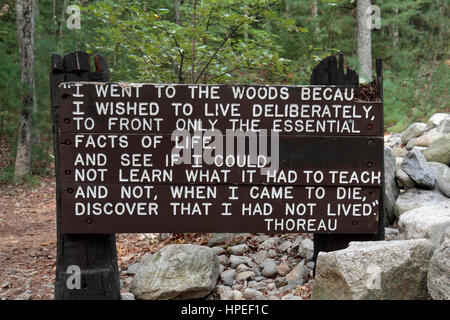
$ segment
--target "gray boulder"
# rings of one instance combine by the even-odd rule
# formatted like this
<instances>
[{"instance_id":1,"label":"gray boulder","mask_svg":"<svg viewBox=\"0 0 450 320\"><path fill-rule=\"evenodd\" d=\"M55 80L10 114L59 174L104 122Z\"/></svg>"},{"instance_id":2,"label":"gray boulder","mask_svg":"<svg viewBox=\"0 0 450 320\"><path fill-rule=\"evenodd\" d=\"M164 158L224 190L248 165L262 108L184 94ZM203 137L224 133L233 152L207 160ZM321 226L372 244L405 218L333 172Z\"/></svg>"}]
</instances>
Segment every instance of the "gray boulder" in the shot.
<instances>
[{"instance_id":1,"label":"gray boulder","mask_svg":"<svg viewBox=\"0 0 450 320\"><path fill-rule=\"evenodd\" d=\"M432 142L438 139L444 135L440 132L435 128L436 129L433 129L421 136L416 138L414 141L414 146L423 147L429 147Z\"/></svg>"},{"instance_id":2,"label":"gray boulder","mask_svg":"<svg viewBox=\"0 0 450 320\"><path fill-rule=\"evenodd\" d=\"M429 130L433 128L438 127L443 120L449 116L449 114L447 113L436 113L428 120L426 126L426 130Z\"/></svg>"},{"instance_id":3,"label":"gray boulder","mask_svg":"<svg viewBox=\"0 0 450 320\"><path fill-rule=\"evenodd\" d=\"M385 195L384 200L385 222L389 223L393 222L395 218L394 211L395 202L399 194L399 190L396 179L396 159L394 154L392 150L389 146L385 145L384 148L384 158L385 180Z\"/></svg>"},{"instance_id":4,"label":"gray boulder","mask_svg":"<svg viewBox=\"0 0 450 320\"><path fill-rule=\"evenodd\" d=\"M427 150L423 153L428 162L439 162L444 164L448 166L450 163L450 134L447 134L432 142Z\"/></svg>"},{"instance_id":5,"label":"gray boulder","mask_svg":"<svg viewBox=\"0 0 450 320\"><path fill-rule=\"evenodd\" d=\"M397 168L396 173L396 177L400 186L405 186L403 187L411 188L415 186L415 182L400 168ZM395 207L395 204L394 205Z\"/></svg>"},{"instance_id":6,"label":"gray boulder","mask_svg":"<svg viewBox=\"0 0 450 320\"><path fill-rule=\"evenodd\" d=\"M440 191L435 189L429 190L420 189L416 188L412 188L407 191L399 195L395 205L394 213L398 217L405 212L413 209L425 206L450 204L450 199L443 195Z\"/></svg>"},{"instance_id":7,"label":"gray boulder","mask_svg":"<svg viewBox=\"0 0 450 320\"><path fill-rule=\"evenodd\" d=\"M423 134L425 130L426 126L426 124L425 123L415 122L410 125L401 135L401 140L402 144L407 144L411 139L419 136Z\"/></svg>"},{"instance_id":8,"label":"gray boulder","mask_svg":"<svg viewBox=\"0 0 450 320\"><path fill-rule=\"evenodd\" d=\"M169 245L161 249L156 253L152 257L136 274L131 283L130 292L134 294L136 299L151 300L189 299L206 297L214 288L217 282L219 275L219 262L213 249L203 246L188 244L180 245Z\"/></svg>"},{"instance_id":9,"label":"gray boulder","mask_svg":"<svg viewBox=\"0 0 450 320\"><path fill-rule=\"evenodd\" d=\"M450 168L444 164L437 162L429 162L428 164L432 169L436 178L436 181L438 185L439 190L445 195L450 198Z\"/></svg>"},{"instance_id":10,"label":"gray boulder","mask_svg":"<svg viewBox=\"0 0 450 320\"><path fill-rule=\"evenodd\" d=\"M450 204L442 205L428 206L417 208L406 212L401 215L398 223L399 231L399 240L426 238L436 247L439 246L443 240L444 235L447 229L450 229Z\"/></svg>"},{"instance_id":11,"label":"gray boulder","mask_svg":"<svg viewBox=\"0 0 450 320\"><path fill-rule=\"evenodd\" d=\"M433 246L427 239L416 239L418 240L392 241L351 242L348 248L327 253L323 252L319 253L316 268L316 275L312 292L312 300L339 300L344 299L361 300L379 300L392 299L396 300L427 299L427 274L429 262L434 250Z\"/></svg>"},{"instance_id":12,"label":"gray boulder","mask_svg":"<svg viewBox=\"0 0 450 320\"><path fill-rule=\"evenodd\" d=\"M431 296L434 300L450 300L450 229L448 229L443 242L439 248L435 251L430 261L427 280L427 284L429 292Z\"/></svg>"},{"instance_id":13,"label":"gray boulder","mask_svg":"<svg viewBox=\"0 0 450 320\"><path fill-rule=\"evenodd\" d=\"M409 151L407 155L404 159L401 165L403 171L415 182L420 186L432 189L435 185L435 179L434 174L431 168L428 164L425 158L422 153L418 150L414 149L414 150Z\"/></svg>"},{"instance_id":14,"label":"gray boulder","mask_svg":"<svg viewBox=\"0 0 450 320\"><path fill-rule=\"evenodd\" d=\"M449 115L439 124L438 128L438 132L445 134L446 134L450 133L450 115Z\"/></svg>"}]
</instances>

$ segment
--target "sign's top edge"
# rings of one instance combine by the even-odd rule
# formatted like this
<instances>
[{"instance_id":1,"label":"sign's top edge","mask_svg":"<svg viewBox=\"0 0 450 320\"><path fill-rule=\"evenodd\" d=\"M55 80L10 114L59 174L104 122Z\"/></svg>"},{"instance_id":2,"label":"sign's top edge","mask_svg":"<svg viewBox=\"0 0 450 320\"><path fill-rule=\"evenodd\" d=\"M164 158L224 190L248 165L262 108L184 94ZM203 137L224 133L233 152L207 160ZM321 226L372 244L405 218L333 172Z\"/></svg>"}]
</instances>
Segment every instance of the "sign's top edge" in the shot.
<instances>
[{"instance_id":1,"label":"sign's top edge","mask_svg":"<svg viewBox=\"0 0 450 320\"><path fill-rule=\"evenodd\" d=\"M67 82L63 82L59 84L59 88L65 85L78 84L80 83L90 85L92 84L105 86L103 85L117 84L123 86L138 86L149 85L154 86L158 85L159 86L242 86L265 87L289 87L293 88L302 87L337 87L348 88L352 87L353 88L357 86L351 85L283 85L277 84L273 85L269 84L193 84L187 83L183 84L175 83L149 83L145 82L141 83L137 82L106 82L84 81L69 81Z\"/></svg>"}]
</instances>

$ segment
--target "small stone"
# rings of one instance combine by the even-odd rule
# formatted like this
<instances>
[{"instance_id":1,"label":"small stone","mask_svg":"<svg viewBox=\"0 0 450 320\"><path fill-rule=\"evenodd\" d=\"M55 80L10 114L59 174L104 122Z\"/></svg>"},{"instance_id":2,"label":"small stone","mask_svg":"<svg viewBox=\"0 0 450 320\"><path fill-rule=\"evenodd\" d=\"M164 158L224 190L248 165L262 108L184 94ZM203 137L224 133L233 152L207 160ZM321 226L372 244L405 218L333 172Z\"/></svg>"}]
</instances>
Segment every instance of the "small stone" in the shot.
<instances>
[{"instance_id":1,"label":"small stone","mask_svg":"<svg viewBox=\"0 0 450 320\"><path fill-rule=\"evenodd\" d=\"M236 270L239 274L239 272L248 271L250 269L247 265L243 264L241 264L237 266Z\"/></svg>"},{"instance_id":2,"label":"small stone","mask_svg":"<svg viewBox=\"0 0 450 320\"><path fill-rule=\"evenodd\" d=\"M263 250L260 251L252 255L253 259L256 262L254 263L261 264L267 257L267 251Z\"/></svg>"},{"instance_id":3,"label":"small stone","mask_svg":"<svg viewBox=\"0 0 450 320\"><path fill-rule=\"evenodd\" d=\"M228 248L228 250L231 254L236 255L241 255L249 251L250 249L248 245L246 244L240 244Z\"/></svg>"},{"instance_id":4,"label":"small stone","mask_svg":"<svg viewBox=\"0 0 450 320\"><path fill-rule=\"evenodd\" d=\"M273 283L268 283L267 286L267 290L274 290L276 289L276 285L275 282L271 282Z\"/></svg>"},{"instance_id":5,"label":"small stone","mask_svg":"<svg viewBox=\"0 0 450 320\"><path fill-rule=\"evenodd\" d=\"M308 268L304 265L304 261L302 261L296 266L292 270L286 277L286 280L289 285L303 285L306 277L309 273L309 272Z\"/></svg>"},{"instance_id":6,"label":"small stone","mask_svg":"<svg viewBox=\"0 0 450 320\"><path fill-rule=\"evenodd\" d=\"M241 292L237 290L233 290L233 296L234 294L233 300L243 300L242 294Z\"/></svg>"},{"instance_id":7,"label":"small stone","mask_svg":"<svg viewBox=\"0 0 450 320\"><path fill-rule=\"evenodd\" d=\"M413 138L409 140L405 147L407 151L408 150L409 151L413 149L415 145L415 140L418 138Z\"/></svg>"},{"instance_id":8,"label":"small stone","mask_svg":"<svg viewBox=\"0 0 450 320\"><path fill-rule=\"evenodd\" d=\"M270 238L269 236L265 235L259 235L255 237L255 241L259 243L263 243L265 241Z\"/></svg>"},{"instance_id":9,"label":"small stone","mask_svg":"<svg viewBox=\"0 0 450 320\"><path fill-rule=\"evenodd\" d=\"M275 284L277 288L279 288L285 286L287 284L287 280L286 277L276 277L275 280Z\"/></svg>"},{"instance_id":10,"label":"small stone","mask_svg":"<svg viewBox=\"0 0 450 320\"><path fill-rule=\"evenodd\" d=\"M313 261L311 261L307 263L307 268L311 270L314 270L315 264Z\"/></svg>"},{"instance_id":11,"label":"small stone","mask_svg":"<svg viewBox=\"0 0 450 320\"><path fill-rule=\"evenodd\" d=\"M266 240L262 243L259 246L259 250L268 250L277 246L280 240L278 237L273 237Z\"/></svg>"},{"instance_id":12,"label":"small stone","mask_svg":"<svg viewBox=\"0 0 450 320\"><path fill-rule=\"evenodd\" d=\"M290 269L287 263L282 263L277 266L277 271L278 275L283 276L287 275L289 273Z\"/></svg>"},{"instance_id":13,"label":"small stone","mask_svg":"<svg viewBox=\"0 0 450 320\"><path fill-rule=\"evenodd\" d=\"M255 289L250 288L246 288L243 293L243 297L247 299L256 299L261 298L263 294L259 291Z\"/></svg>"},{"instance_id":14,"label":"small stone","mask_svg":"<svg viewBox=\"0 0 450 320\"><path fill-rule=\"evenodd\" d=\"M237 275L235 279L236 279L236 281L254 280L255 276L255 273L252 271L245 271L238 274Z\"/></svg>"},{"instance_id":15,"label":"small stone","mask_svg":"<svg viewBox=\"0 0 450 320\"><path fill-rule=\"evenodd\" d=\"M277 263L273 260L269 258L268 257L261 265L262 269L263 267L262 274L266 277L272 277L276 275L277 273Z\"/></svg>"},{"instance_id":16,"label":"small stone","mask_svg":"<svg viewBox=\"0 0 450 320\"><path fill-rule=\"evenodd\" d=\"M239 283L235 283L232 287L233 290L237 290L239 291L243 289L244 288L243 284Z\"/></svg>"},{"instance_id":17,"label":"small stone","mask_svg":"<svg viewBox=\"0 0 450 320\"><path fill-rule=\"evenodd\" d=\"M247 265L252 262L250 257L245 256L241 256L231 255L230 258L230 263L232 268L236 268L238 265L243 264L247 264Z\"/></svg>"},{"instance_id":18,"label":"small stone","mask_svg":"<svg viewBox=\"0 0 450 320\"><path fill-rule=\"evenodd\" d=\"M399 232L397 229L393 228L391 228L385 227L385 240L388 241L398 240Z\"/></svg>"},{"instance_id":19,"label":"small stone","mask_svg":"<svg viewBox=\"0 0 450 320\"><path fill-rule=\"evenodd\" d=\"M422 153L419 151L414 149L409 152L402 163L401 166L403 170L414 182L423 187L431 189L435 186L435 178L432 170Z\"/></svg>"},{"instance_id":20,"label":"small stone","mask_svg":"<svg viewBox=\"0 0 450 320\"><path fill-rule=\"evenodd\" d=\"M128 293L121 293L120 298L120 300L135 300L135 295L130 292L126 292Z\"/></svg>"},{"instance_id":21,"label":"small stone","mask_svg":"<svg viewBox=\"0 0 450 320\"><path fill-rule=\"evenodd\" d=\"M220 255L224 253L225 251L225 249L221 247L217 246L215 246L211 248L215 253L215 254L219 256Z\"/></svg>"},{"instance_id":22,"label":"small stone","mask_svg":"<svg viewBox=\"0 0 450 320\"><path fill-rule=\"evenodd\" d=\"M220 298L220 300L231 300L233 299L235 295L233 290L229 287L224 285L217 285L215 289L215 290L218 294Z\"/></svg>"},{"instance_id":23,"label":"small stone","mask_svg":"<svg viewBox=\"0 0 450 320\"><path fill-rule=\"evenodd\" d=\"M292 245L292 242L290 241L284 241L279 245L278 250L282 252L286 252Z\"/></svg>"},{"instance_id":24,"label":"small stone","mask_svg":"<svg viewBox=\"0 0 450 320\"><path fill-rule=\"evenodd\" d=\"M307 238L300 243L298 252L300 256L304 258L308 261L309 261L313 258L314 252L314 245L313 241Z\"/></svg>"},{"instance_id":25,"label":"small stone","mask_svg":"<svg viewBox=\"0 0 450 320\"><path fill-rule=\"evenodd\" d=\"M408 151L406 150L407 149L399 146L397 146L393 148L393 152L396 157L405 157Z\"/></svg>"},{"instance_id":26,"label":"small stone","mask_svg":"<svg viewBox=\"0 0 450 320\"><path fill-rule=\"evenodd\" d=\"M415 182L400 168L397 168L396 173L396 177L400 185L403 186L410 188L412 188L415 186Z\"/></svg>"},{"instance_id":27,"label":"small stone","mask_svg":"<svg viewBox=\"0 0 450 320\"><path fill-rule=\"evenodd\" d=\"M218 244L222 244L230 240L236 236L238 234L236 233L215 233L211 234L211 237L208 243L209 246L214 246Z\"/></svg>"},{"instance_id":28,"label":"small stone","mask_svg":"<svg viewBox=\"0 0 450 320\"><path fill-rule=\"evenodd\" d=\"M250 287L257 290L265 290L267 286L267 284L263 282L259 282L253 281L255 282L251 285L248 286Z\"/></svg>"},{"instance_id":29,"label":"small stone","mask_svg":"<svg viewBox=\"0 0 450 320\"><path fill-rule=\"evenodd\" d=\"M269 249L267 253L267 256L270 258L277 258L278 256L277 252L273 249Z\"/></svg>"},{"instance_id":30,"label":"small stone","mask_svg":"<svg viewBox=\"0 0 450 320\"><path fill-rule=\"evenodd\" d=\"M228 269L230 270L223 271L220 275L220 277L224 284L228 286L232 286L233 284L233 282L237 272L233 269Z\"/></svg>"},{"instance_id":31,"label":"small stone","mask_svg":"<svg viewBox=\"0 0 450 320\"><path fill-rule=\"evenodd\" d=\"M280 300L280 298L274 295L269 295L268 298L268 300Z\"/></svg>"},{"instance_id":32,"label":"small stone","mask_svg":"<svg viewBox=\"0 0 450 320\"><path fill-rule=\"evenodd\" d=\"M401 135L401 141L403 144L407 144L410 139L417 137L423 134L424 130L425 132L426 125L425 123L415 122L410 125Z\"/></svg>"}]
</instances>

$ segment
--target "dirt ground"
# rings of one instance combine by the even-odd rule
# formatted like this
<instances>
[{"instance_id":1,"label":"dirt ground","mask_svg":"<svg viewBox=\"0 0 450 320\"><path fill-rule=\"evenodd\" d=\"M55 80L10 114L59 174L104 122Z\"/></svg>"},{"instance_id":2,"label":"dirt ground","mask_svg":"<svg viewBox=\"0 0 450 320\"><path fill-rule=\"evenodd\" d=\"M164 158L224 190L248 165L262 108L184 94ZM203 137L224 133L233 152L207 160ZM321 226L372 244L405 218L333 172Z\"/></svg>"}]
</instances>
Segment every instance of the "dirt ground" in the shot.
<instances>
[{"instance_id":1,"label":"dirt ground","mask_svg":"<svg viewBox=\"0 0 450 320\"><path fill-rule=\"evenodd\" d=\"M40 178L36 185L0 185L0 299L25 299L42 300L53 299L54 291L56 256L56 220L55 181L53 177ZM209 235L203 234L173 234L166 240L160 241L157 234L116 234L116 240L119 266L121 270L126 270L129 265L135 262L147 252L155 252L161 247L170 243L187 243L206 244ZM121 275L123 281L127 276ZM126 292L127 288L122 289Z\"/></svg>"}]
</instances>

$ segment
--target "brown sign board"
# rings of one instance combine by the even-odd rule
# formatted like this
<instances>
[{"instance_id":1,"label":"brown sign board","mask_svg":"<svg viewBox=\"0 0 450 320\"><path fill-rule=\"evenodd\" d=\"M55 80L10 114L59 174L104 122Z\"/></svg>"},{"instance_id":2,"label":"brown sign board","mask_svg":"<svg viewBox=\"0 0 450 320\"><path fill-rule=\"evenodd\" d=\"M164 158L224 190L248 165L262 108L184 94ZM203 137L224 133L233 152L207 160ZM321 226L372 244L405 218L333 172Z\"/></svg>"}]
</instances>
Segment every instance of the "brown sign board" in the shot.
<instances>
[{"instance_id":1,"label":"brown sign board","mask_svg":"<svg viewBox=\"0 0 450 320\"><path fill-rule=\"evenodd\" d=\"M59 177L62 214L61 233L174 232L224 232L377 233L382 192L383 174L382 103L358 101L355 97L356 88L351 86L271 86L139 84L127 83L98 83L78 82L59 85L58 100Z\"/></svg>"}]
</instances>

